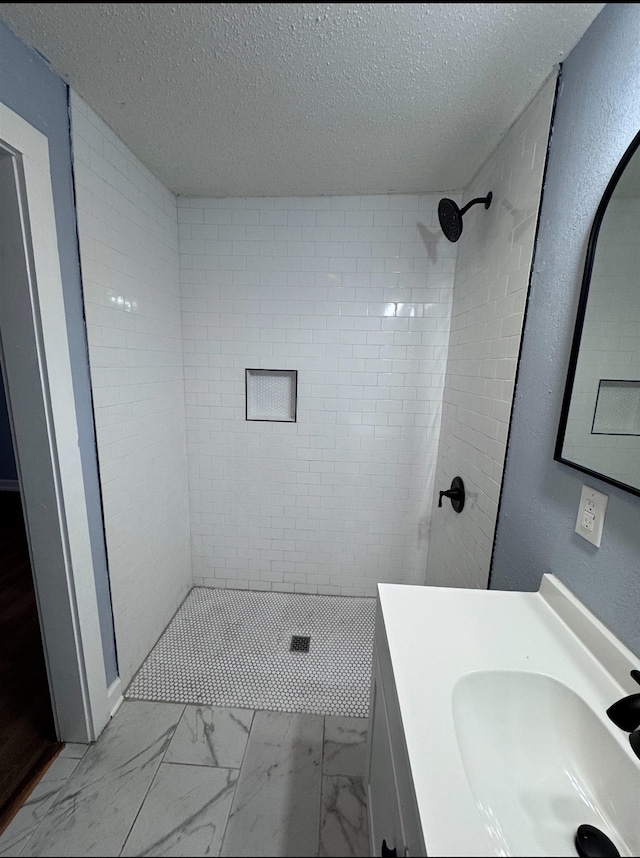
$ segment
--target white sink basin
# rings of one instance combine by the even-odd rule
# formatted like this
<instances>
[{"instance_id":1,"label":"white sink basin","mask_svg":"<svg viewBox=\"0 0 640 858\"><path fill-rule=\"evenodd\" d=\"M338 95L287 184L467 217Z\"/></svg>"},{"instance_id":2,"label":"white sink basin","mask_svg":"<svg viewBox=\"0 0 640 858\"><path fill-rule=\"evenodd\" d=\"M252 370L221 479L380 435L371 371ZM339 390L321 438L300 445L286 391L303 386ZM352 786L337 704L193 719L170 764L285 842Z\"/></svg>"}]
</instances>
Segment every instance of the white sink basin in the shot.
<instances>
[{"instance_id":1,"label":"white sink basin","mask_svg":"<svg viewBox=\"0 0 640 858\"><path fill-rule=\"evenodd\" d=\"M640 761L632 752L627 735L606 716L608 706L639 689L629 673L640 668L640 661L556 578L545 574L539 593L526 593L386 585L378 585L380 607L415 800L427 853L441 858L515 856L578 856L574 839L579 825L591 825L603 832L624 856L640 856Z\"/></svg>"},{"instance_id":2,"label":"white sink basin","mask_svg":"<svg viewBox=\"0 0 640 858\"><path fill-rule=\"evenodd\" d=\"M632 760L611 733L618 728L603 721L574 691L550 676L522 671L494 670L470 673L460 678L453 689L452 704L457 742L471 792L498 855L577 855L573 841L579 824L591 824L605 833L623 855L640 855L639 799L640 795L640 762Z\"/></svg>"}]
</instances>

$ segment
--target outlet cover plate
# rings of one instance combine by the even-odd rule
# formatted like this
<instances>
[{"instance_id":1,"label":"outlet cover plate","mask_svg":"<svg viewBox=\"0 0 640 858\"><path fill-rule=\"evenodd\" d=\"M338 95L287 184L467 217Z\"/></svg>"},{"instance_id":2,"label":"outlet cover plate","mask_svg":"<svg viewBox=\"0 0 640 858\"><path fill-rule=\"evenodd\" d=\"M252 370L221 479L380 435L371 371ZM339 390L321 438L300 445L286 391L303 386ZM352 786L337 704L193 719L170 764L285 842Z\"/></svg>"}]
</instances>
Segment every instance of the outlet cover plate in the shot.
<instances>
[{"instance_id":1,"label":"outlet cover plate","mask_svg":"<svg viewBox=\"0 0 640 858\"><path fill-rule=\"evenodd\" d=\"M600 547L605 514L609 496L588 486L583 485L575 528L575 532L594 545Z\"/></svg>"}]
</instances>

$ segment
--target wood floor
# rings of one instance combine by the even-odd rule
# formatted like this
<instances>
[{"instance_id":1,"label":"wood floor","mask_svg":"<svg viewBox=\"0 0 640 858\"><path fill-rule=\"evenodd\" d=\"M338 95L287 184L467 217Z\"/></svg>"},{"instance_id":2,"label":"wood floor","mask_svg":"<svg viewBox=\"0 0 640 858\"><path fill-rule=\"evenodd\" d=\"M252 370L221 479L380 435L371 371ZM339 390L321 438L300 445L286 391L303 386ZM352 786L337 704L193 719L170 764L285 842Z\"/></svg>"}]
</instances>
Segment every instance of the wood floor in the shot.
<instances>
[{"instance_id":1,"label":"wood floor","mask_svg":"<svg viewBox=\"0 0 640 858\"><path fill-rule=\"evenodd\" d=\"M19 492L0 492L0 830L10 817L15 803L49 762L60 746L56 739L28 550Z\"/></svg>"}]
</instances>

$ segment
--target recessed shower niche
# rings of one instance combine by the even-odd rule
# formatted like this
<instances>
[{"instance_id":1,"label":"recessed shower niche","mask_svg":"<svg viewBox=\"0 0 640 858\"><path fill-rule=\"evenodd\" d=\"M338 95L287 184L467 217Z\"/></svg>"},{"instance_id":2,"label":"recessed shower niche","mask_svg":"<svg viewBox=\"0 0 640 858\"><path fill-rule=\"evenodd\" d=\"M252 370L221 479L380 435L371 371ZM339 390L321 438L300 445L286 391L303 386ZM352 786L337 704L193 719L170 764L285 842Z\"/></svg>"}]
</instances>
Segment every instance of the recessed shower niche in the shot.
<instances>
[{"instance_id":1,"label":"recessed shower niche","mask_svg":"<svg viewBox=\"0 0 640 858\"><path fill-rule=\"evenodd\" d=\"M246 420L284 422L296 422L297 402L297 370L265 369L247 369L245 373L246 397Z\"/></svg>"},{"instance_id":2,"label":"recessed shower niche","mask_svg":"<svg viewBox=\"0 0 640 858\"><path fill-rule=\"evenodd\" d=\"M600 379L591 433L596 434L625 435L640 435L640 381L627 380Z\"/></svg>"}]
</instances>

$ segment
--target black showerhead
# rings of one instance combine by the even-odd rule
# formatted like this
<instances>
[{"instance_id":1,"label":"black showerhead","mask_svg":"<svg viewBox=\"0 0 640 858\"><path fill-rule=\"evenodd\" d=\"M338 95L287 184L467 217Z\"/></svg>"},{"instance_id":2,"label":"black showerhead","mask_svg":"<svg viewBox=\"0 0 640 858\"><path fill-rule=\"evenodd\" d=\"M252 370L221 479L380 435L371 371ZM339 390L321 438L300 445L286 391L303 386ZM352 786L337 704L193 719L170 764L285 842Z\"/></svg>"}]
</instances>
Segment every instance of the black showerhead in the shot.
<instances>
[{"instance_id":1,"label":"black showerhead","mask_svg":"<svg viewBox=\"0 0 640 858\"><path fill-rule=\"evenodd\" d=\"M448 198L444 198L439 202L438 209L438 214L440 225L445 236L450 242L457 242L461 234L463 226L461 212L457 204L452 200Z\"/></svg>"},{"instance_id":2,"label":"black showerhead","mask_svg":"<svg viewBox=\"0 0 640 858\"><path fill-rule=\"evenodd\" d=\"M454 201L448 198L443 198L438 205L438 213L440 225L446 238L452 242L457 242L463 230L463 216L469 208L476 204L481 203L485 204L485 209L489 208L492 198L492 191L484 198L476 198L468 203L461 209L458 206Z\"/></svg>"}]
</instances>

